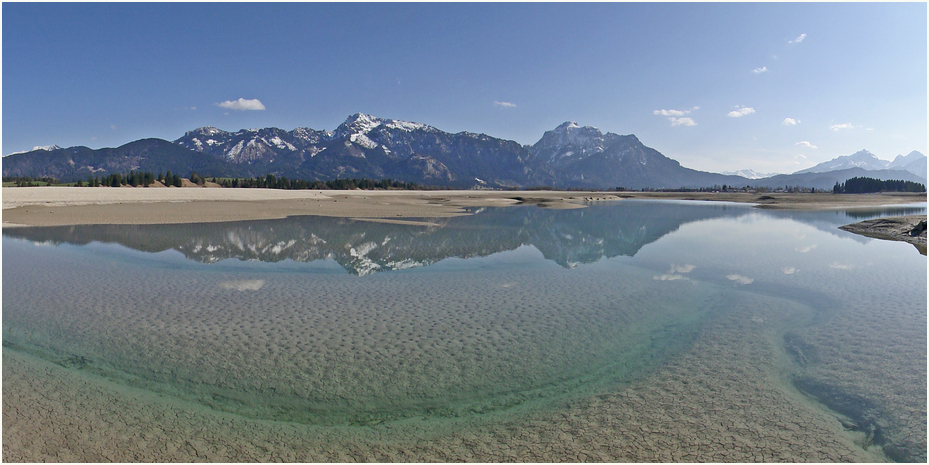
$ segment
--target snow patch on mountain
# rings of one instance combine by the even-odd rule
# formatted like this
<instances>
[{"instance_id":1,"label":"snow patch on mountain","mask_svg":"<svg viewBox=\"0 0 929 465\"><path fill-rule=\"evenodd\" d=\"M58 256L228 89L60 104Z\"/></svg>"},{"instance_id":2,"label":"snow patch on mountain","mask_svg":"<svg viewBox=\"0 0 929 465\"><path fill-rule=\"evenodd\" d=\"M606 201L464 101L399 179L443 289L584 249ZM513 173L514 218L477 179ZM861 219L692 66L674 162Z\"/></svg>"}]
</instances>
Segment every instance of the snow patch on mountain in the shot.
<instances>
[{"instance_id":1,"label":"snow patch on mountain","mask_svg":"<svg viewBox=\"0 0 929 465\"><path fill-rule=\"evenodd\" d=\"M403 130L409 132L417 130L430 128L425 124L394 120L388 120L384 125L385 127L393 129L398 129Z\"/></svg>"},{"instance_id":2,"label":"snow patch on mountain","mask_svg":"<svg viewBox=\"0 0 929 465\"><path fill-rule=\"evenodd\" d=\"M246 141L239 141L235 146L226 153L226 157L230 160L235 160L236 158L243 149Z\"/></svg>"},{"instance_id":3,"label":"snow patch on mountain","mask_svg":"<svg viewBox=\"0 0 929 465\"><path fill-rule=\"evenodd\" d=\"M276 136L267 141L267 142L274 145L280 149L287 149L293 151L297 151L296 147Z\"/></svg>"},{"instance_id":4,"label":"snow patch on mountain","mask_svg":"<svg viewBox=\"0 0 929 465\"><path fill-rule=\"evenodd\" d=\"M356 134L350 134L350 141L363 147L370 149L376 148L379 144L373 141L369 138L363 133Z\"/></svg>"}]
</instances>

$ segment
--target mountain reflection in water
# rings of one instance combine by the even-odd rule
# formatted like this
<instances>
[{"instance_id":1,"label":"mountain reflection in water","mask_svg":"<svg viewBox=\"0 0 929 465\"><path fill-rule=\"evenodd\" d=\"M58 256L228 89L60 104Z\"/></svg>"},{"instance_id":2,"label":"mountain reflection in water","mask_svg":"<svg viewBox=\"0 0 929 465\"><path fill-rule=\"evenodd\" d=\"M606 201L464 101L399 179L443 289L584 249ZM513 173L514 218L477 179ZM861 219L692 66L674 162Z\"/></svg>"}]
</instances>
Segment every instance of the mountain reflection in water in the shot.
<instances>
[{"instance_id":1,"label":"mountain reflection in water","mask_svg":"<svg viewBox=\"0 0 929 465\"><path fill-rule=\"evenodd\" d=\"M464 258L481 257L531 244L545 257L567 268L621 255L633 256L643 247L691 222L714 218L740 216L753 211L745 205L715 204L693 209L693 205L667 202L624 202L618 205L589 207L600 210L592 216L588 209L554 210L533 207L479 208L471 216L429 219L435 226L384 223L340 218L305 216L270 220L217 223L152 225L89 225L4 229L5 236L55 244L65 243L81 245L93 242L115 243L143 252L159 252L172 249L197 262L212 263L231 258L275 262L289 259L298 262L333 259L352 274L363 276L374 272L426 266L451 257Z\"/></svg>"}]
</instances>

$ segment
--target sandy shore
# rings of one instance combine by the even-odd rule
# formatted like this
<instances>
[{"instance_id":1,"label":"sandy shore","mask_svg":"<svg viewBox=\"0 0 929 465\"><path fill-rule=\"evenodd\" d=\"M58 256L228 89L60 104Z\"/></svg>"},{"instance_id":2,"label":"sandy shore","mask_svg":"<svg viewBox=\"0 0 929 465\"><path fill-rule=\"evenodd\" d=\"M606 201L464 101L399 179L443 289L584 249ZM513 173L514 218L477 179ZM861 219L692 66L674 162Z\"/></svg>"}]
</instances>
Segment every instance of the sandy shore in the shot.
<instances>
[{"instance_id":1,"label":"sandy shore","mask_svg":"<svg viewBox=\"0 0 929 465\"><path fill-rule=\"evenodd\" d=\"M592 202L628 199L649 199L723 201L755 204L760 208L812 210L926 202L926 194L883 194L861 195L805 194L691 193L528 191L355 191L183 188L179 189L35 187L33 188L2 188L3 228L19 225L38 226L85 224L148 224L193 223L282 218L287 216L308 215L377 219L436 218L469 214L467 208L527 204L548 208L581 208Z\"/></svg>"}]
</instances>

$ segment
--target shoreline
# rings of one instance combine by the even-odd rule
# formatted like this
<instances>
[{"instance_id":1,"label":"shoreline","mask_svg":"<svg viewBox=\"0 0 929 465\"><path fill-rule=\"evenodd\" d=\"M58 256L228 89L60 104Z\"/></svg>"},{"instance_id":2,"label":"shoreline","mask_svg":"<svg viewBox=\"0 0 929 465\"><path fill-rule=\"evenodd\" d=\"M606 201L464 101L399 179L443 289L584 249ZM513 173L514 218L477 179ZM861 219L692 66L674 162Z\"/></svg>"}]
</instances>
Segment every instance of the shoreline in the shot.
<instances>
[{"instance_id":1,"label":"shoreline","mask_svg":"<svg viewBox=\"0 0 929 465\"><path fill-rule=\"evenodd\" d=\"M926 194L886 193L881 194L781 193L619 192L557 191L490 191L454 190L442 191L356 190L352 191L196 188L170 188L166 189L136 188L38 187L18 188L4 187L2 191L3 227L76 225L81 224L170 224L219 222L284 218L290 216L323 216L390 221L470 215L468 208L532 205L544 208L585 208L589 203L630 199L716 201L752 204L755 208L798 210L822 210L879 206L926 202Z\"/></svg>"}]
</instances>

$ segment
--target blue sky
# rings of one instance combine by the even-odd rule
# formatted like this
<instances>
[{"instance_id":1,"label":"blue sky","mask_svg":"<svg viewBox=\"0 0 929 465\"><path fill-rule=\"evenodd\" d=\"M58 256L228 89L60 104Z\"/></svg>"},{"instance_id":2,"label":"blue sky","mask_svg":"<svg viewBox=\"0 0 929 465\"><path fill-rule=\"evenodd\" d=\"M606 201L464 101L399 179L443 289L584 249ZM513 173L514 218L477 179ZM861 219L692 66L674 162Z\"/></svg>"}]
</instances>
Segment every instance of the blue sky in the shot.
<instances>
[{"instance_id":1,"label":"blue sky","mask_svg":"<svg viewBox=\"0 0 929 465\"><path fill-rule=\"evenodd\" d=\"M791 172L866 148L885 160L915 150L927 154L927 7L925 3L847 3L465 4L125 3L80 4L3 3L2 154L25 150L37 145L115 147L147 136L173 140L194 128L208 125L231 131L261 127L333 129L355 112L430 124L448 132L471 131L532 144L546 131L568 120L620 134L636 134L642 142L689 167L713 172L749 168L764 172Z\"/></svg>"}]
</instances>

